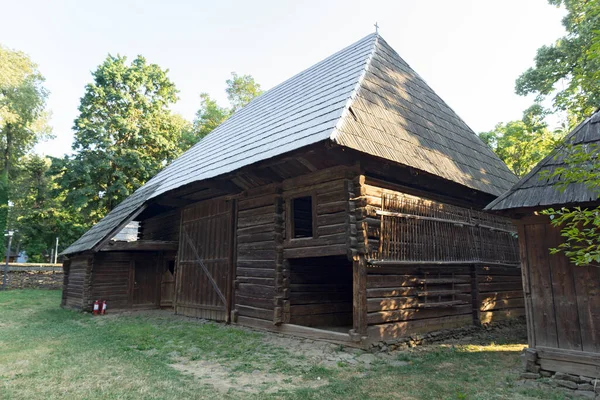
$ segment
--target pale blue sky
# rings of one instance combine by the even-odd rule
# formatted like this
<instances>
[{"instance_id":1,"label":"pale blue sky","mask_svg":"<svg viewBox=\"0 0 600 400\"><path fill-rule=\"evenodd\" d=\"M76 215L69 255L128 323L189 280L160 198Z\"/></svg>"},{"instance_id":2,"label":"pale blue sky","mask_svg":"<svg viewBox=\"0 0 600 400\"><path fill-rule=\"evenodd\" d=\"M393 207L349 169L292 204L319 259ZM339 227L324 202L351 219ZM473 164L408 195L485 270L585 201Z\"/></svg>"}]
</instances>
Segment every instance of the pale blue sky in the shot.
<instances>
[{"instance_id":1,"label":"pale blue sky","mask_svg":"<svg viewBox=\"0 0 600 400\"><path fill-rule=\"evenodd\" d=\"M522 112L533 100L514 95L514 82L517 76L532 64L536 49L544 44L549 44L564 33L560 20L565 12L549 5L545 0L406 0L384 1L347 0L339 1L124 1L0 1L0 44L28 53L46 77L46 86L51 92L48 105L53 114L51 122L56 139L38 146L38 152L58 156L70 151L72 136L71 128L85 84L91 81L91 73L109 53L134 57L139 54L169 70L169 75L180 91L180 100L172 109L191 120L198 107L198 95L205 91L226 106L225 81L232 71L252 74L264 89L268 89L324 58L372 32L377 20L383 37L476 132L491 129L497 122L520 118Z\"/></svg>"}]
</instances>

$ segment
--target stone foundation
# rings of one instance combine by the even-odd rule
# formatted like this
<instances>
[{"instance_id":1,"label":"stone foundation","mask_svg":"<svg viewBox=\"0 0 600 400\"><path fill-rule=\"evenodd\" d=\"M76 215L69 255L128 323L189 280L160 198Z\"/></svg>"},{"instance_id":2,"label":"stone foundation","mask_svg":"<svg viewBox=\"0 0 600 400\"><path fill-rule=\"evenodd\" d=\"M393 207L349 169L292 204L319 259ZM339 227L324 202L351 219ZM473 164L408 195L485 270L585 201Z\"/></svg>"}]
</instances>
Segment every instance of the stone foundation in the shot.
<instances>
[{"instance_id":1,"label":"stone foundation","mask_svg":"<svg viewBox=\"0 0 600 400\"><path fill-rule=\"evenodd\" d=\"M557 372L546 371L540 369L539 372L525 372L521 374L521 378L528 380L536 380L537 382L559 388L563 388L571 390L573 395L581 398L600 399L600 379L596 379Z\"/></svg>"},{"instance_id":2,"label":"stone foundation","mask_svg":"<svg viewBox=\"0 0 600 400\"><path fill-rule=\"evenodd\" d=\"M507 328L522 328L525 335L525 319L522 317L486 324L479 326L472 325L454 329L441 330L420 334L416 334L391 340L373 343L369 346L372 352L383 351L388 351L403 350L421 345L431 344L439 342L445 342L451 340L458 340L465 339L472 335L485 333Z\"/></svg>"}]
</instances>

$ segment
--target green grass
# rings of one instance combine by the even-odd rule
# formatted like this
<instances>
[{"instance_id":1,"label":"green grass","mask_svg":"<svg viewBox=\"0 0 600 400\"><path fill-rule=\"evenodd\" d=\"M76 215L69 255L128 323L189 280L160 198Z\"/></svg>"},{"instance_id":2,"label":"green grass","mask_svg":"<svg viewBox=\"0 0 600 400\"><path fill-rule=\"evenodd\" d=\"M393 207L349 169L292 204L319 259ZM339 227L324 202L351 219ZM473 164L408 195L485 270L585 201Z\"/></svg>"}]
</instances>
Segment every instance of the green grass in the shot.
<instances>
[{"instance_id":1,"label":"green grass","mask_svg":"<svg viewBox=\"0 0 600 400\"><path fill-rule=\"evenodd\" d=\"M562 395L547 388L526 388L516 385L519 371L519 353L524 344L512 343L460 346L431 346L412 352L398 354L398 359L409 361L406 367L392 367L382 362L374 364L371 368L339 362L340 366L327 368L300 354L289 354L284 347L265 343L263 334L214 323L203 323L159 313L139 313L95 317L59 308L60 291L16 290L0 293L0 399L163 399L212 398L360 399L368 398L381 399L562 399ZM170 366L182 360L204 362L217 366L233 383L228 392L205 383L210 374L204 377L184 373ZM259 384L251 379L256 373L282 376L281 383Z\"/></svg>"}]
</instances>

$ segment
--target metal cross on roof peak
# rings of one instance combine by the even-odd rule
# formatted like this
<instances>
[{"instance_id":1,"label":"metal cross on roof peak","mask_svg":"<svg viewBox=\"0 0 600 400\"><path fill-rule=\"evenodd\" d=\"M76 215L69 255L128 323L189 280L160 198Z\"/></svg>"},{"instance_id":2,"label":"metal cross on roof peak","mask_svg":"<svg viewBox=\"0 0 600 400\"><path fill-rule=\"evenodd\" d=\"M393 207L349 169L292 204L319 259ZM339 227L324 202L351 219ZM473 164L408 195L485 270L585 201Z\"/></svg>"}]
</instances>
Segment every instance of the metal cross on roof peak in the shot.
<instances>
[{"instance_id":1,"label":"metal cross on roof peak","mask_svg":"<svg viewBox=\"0 0 600 400\"><path fill-rule=\"evenodd\" d=\"M374 25L376 30L375 33L378 34L378 31L379 27L377 21Z\"/></svg>"}]
</instances>

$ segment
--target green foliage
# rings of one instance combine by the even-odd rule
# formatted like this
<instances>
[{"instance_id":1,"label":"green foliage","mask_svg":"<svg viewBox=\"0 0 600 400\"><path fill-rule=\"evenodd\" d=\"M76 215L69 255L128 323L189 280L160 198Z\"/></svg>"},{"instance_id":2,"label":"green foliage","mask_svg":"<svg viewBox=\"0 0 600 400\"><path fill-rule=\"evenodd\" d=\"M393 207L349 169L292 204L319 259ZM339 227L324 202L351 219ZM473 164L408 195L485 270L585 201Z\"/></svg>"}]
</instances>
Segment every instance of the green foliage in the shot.
<instances>
[{"instance_id":1,"label":"green foliage","mask_svg":"<svg viewBox=\"0 0 600 400\"><path fill-rule=\"evenodd\" d=\"M550 249L552 254L563 252L576 265L595 265L600 267L600 207L590 209L579 207L574 208L548 209L542 212L550 217L552 225L559 228L565 240L555 248ZM542 179L554 178L558 180L556 185L558 190L564 191L568 186L585 184L593 193L600 195L600 146L590 144L566 144L563 148L565 152L565 167L558 168L551 173L543 174Z\"/></svg>"},{"instance_id":2,"label":"green foliage","mask_svg":"<svg viewBox=\"0 0 600 400\"><path fill-rule=\"evenodd\" d=\"M23 156L39 141L50 136L50 130L46 122L45 106L48 93L43 86L44 79L37 67L26 54L0 46L0 152L2 159L0 169L0 233L7 228L8 203L12 186L11 182L15 174L14 167ZM1 255L4 250L0 250Z\"/></svg>"},{"instance_id":3,"label":"green foliage","mask_svg":"<svg viewBox=\"0 0 600 400\"><path fill-rule=\"evenodd\" d=\"M522 120L499 123L492 131L479 133L479 136L517 176L521 177L526 174L553 149L562 132L551 132L544 121L545 113L541 106L535 104L525 111Z\"/></svg>"},{"instance_id":4,"label":"green foliage","mask_svg":"<svg viewBox=\"0 0 600 400\"><path fill-rule=\"evenodd\" d=\"M31 155L23 158L20 169L14 184L14 189L11 196L13 205L10 215L10 226L16 228L15 241L21 250L25 250L31 262L46 262L52 248L54 248L56 237L59 237L59 252L83 234L85 228L81 214L72 212L70 208L64 206L64 192L58 189L57 176L53 175L51 167L52 159L36 155Z\"/></svg>"},{"instance_id":5,"label":"green foliage","mask_svg":"<svg viewBox=\"0 0 600 400\"><path fill-rule=\"evenodd\" d=\"M540 100L547 97L553 97L553 105L558 110L567 111L572 119L572 123L576 123L597 109L600 104L600 2L585 0L549 0L550 5L563 6L567 9L567 14L563 21L567 34L552 45L540 47L535 58L535 67L527 69L516 81L516 90L519 95L536 94Z\"/></svg>"},{"instance_id":6,"label":"green foliage","mask_svg":"<svg viewBox=\"0 0 600 400\"><path fill-rule=\"evenodd\" d=\"M232 77L226 81L227 85L226 93L231 106L231 111L234 112L243 107L256 97L263 93L259 84L255 82L254 78L250 75L238 75L234 72L232 72Z\"/></svg>"},{"instance_id":7,"label":"green foliage","mask_svg":"<svg viewBox=\"0 0 600 400\"><path fill-rule=\"evenodd\" d=\"M232 78L226 81L227 86L226 91L230 107L222 107L206 93L200 94L200 107L196 114L193 124L193 129L184 133L181 142L181 149L185 151L199 141L233 114L233 113L247 104L262 93L260 86L251 75L238 75L232 71Z\"/></svg>"},{"instance_id":8,"label":"green foliage","mask_svg":"<svg viewBox=\"0 0 600 400\"><path fill-rule=\"evenodd\" d=\"M551 254L562 252L576 265L594 265L600 267L600 208L591 209L576 207L574 208L563 208L556 210L552 208L543 211L543 214L550 216L552 225L561 228L561 236L565 238L565 241L555 248L550 248Z\"/></svg>"},{"instance_id":9,"label":"green foliage","mask_svg":"<svg viewBox=\"0 0 600 400\"><path fill-rule=\"evenodd\" d=\"M66 201L69 206L86 214L90 225L96 222L180 154L179 141L186 124L181 117L173 115L168 107L177 100L177 90L165 71L155 64L148 64L141 55L128 64L125 57L109 55L93 74L94 82L87 85L79 109L80 113L74 123L75 139L73 146L74 156L63 159L60 185L68 190Z\"/></svg>"},{"instance_id":10,"label":"green foliage","mask_svg":"<svg viewBox=\"0 0 600 400\"><path fill-rule=\"evenodd\" d=\"M221 107L206 93L202 93L200 96L200 107L196 114L193 124L192 129L187 130L182 138L181 145L182 150L186 150L202 139L204 137L228 118L231 113L229 109Z\"/></svg>"}]
</instances>

